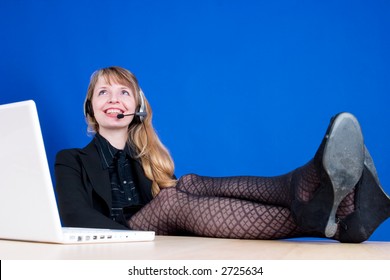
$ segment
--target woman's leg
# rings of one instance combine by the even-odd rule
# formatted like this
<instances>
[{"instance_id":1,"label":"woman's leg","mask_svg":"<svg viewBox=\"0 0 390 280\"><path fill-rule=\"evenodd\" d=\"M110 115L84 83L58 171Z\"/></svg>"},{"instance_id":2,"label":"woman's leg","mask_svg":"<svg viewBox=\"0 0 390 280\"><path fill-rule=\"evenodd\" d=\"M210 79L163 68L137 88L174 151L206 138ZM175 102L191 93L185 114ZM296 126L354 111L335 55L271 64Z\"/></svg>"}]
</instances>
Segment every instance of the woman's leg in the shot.
<instances>
[{"instance_id":1,"label":"woman's leg","mask_svg":"<svg viewBox=\"0 0 390 280\"><path fill-rule=\"evenodd\" d=\"M259 204L250 201L221 197L208 197L190 194L172 187L172 188L163 189L156 197L129 220L129 227L133 229L142 230L152 230L161 235L192 235L208 237L252 239L276 239L308 236L309 234L305 232L297 226L292 217L290 210L284 207Z\"/></svg>"},{"instance_id":2,"label":"woman's leg","mask_svg":"<svg viewBox=\"0 0 390 280\"><path fill-rule=\"evenodd\" d=\"M217 178L209 177L203 177L192 174L184 176L179 180L177 188L190 193L200 195L235 198L253 201L265 204L279 205L290 209L298 225L305 230L323 233L328 237L334 236L337 228L337 218L345 217L354 211L354 195L353 190L361 176L364 163L364 147L362 133L358 122L355 117L347 113L343 113L333 117L324 138L315 156L308 164L282 176L270 177L252 177L248 176Z\"/></svg>"},{"instance_id":3,"label":"woman's leg","mask_svg":"<svg viewBox=\"0 0 390 280\"><path fill-rule=\"evenodd\" d=\"M178 182L177 187L178 189L195 195L217 197L221 197L241 199L264 204L284 207L290 209L292 202L290 182L291 178L291 173L285 175L272 177L239 176L227 177L213 177L201 176L194 174L183 175ZM313 163L308 163L302 170L299 191L297 195L301 201L309 202L320 185L320 180L315 167L308 167ZM336 215L338 219L342 219L354 212L355 208L354 202L355 200L355 191L348 193L338 207Z\"/></svg>"},{"instance_id":4,"label":"woman's leg","mask_svg":"<svg viewBox=\"0 0 390 280\"><path fill-rule=\"evenodd\" d=\"M176 188L165 189L129 221L129 226L135 229L154 230L159 234L192 234L212 237L270 239L310 236L331 237L342 242L362 242L368 239L375 229L390 216L390 198L382 189L371 157L363 144L360 128L353 116L342 114L333 119L321 145L313 160L306 165L288 174L277 177L243 177L213 178L188 175L181 178ZM285 205L291 203L290 207L268 205L270 202ZM335 230L336 219L335 208L340 226ZM331 227L331 235L326 229Z\"/></svg>"},{"instance_id":5,"label":"woman's leg","mask_svg":"<svg viewBox=\"0 0 390 280\"><path fill-rule=\"evenodd\" d=\"M296 224L289 209L284 207L261 204L249 201L222 197L208 197L190 194L174 188L168 188L161 191L159 195L132 217L128 222L129 228L141 230L152 230L161 235L193 235L209 237L253 239L279 239L299 237L327 237L322 233L308 231L301 228ZM359 243L367 240L377 227L390 216L390 198L383 190L376 175L375 168L366 166L356 189L356 210L340 220L340 225L333 239L350 243Z\"/></svg>"}]
</instances>

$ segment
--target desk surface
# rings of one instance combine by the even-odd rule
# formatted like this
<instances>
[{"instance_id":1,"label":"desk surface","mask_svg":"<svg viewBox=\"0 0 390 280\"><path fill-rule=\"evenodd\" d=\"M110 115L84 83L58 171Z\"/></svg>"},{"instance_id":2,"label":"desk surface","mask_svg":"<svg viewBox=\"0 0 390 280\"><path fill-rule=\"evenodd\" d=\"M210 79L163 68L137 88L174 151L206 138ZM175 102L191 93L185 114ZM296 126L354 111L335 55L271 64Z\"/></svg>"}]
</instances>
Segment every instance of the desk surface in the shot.
<instances>
[{"instance_id":1,"label":"desk surface","mask_svg":"<svg viewBox=\"0 0 390 280\"><path fill-rule=\"evenodd\" d=\"M390 259L390 242L367 242L360 244L344 244L334 241L324 239L316 240L279 240L275 241L222 239L194 237L160 236L156 236L156 240L149 242L117 243L113 244L99 244L65 245L27 242L0 240L0 260L15 260L19 259L30 260L34 259L43 260L55 259L60 260L79 260L83 259L92 260L102 259L107 260L113 259L117 260L132 259L144 260L183 259L189 260L198 259L202 260L213 259L237 259L290 260L294 259L298 260L307 259L325 260L344 259L350 260L359 259L363 260L372 259Z\"/></svg>"}]
</instances>

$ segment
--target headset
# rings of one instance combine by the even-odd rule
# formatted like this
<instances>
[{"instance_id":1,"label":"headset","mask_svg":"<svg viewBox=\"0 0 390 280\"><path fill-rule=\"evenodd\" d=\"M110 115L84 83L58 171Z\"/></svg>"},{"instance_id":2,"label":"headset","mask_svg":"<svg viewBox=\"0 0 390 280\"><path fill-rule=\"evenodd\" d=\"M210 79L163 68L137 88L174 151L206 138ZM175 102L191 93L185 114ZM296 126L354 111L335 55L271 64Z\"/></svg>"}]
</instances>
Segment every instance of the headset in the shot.
<instances>
[{"instance_id":1,"label":"headset","mask_svg":"<svg viewBox=\"0 0 390 280\"><path fill-rule=\"evenodd\" d=\"M143 122L146 116L147 116L145 100L144 99L144 94L142 90L140 88L139 93L140 105L138 110L134 113L128 114L118 114L117 118L120 119L125 117L126 116L135 115L136 117L135 119L140 122ZM84 112L85 117L89 116L93 118L94 114L91 101L92 100L88 99L85 101Z\"/></svg>"},{"instance_id":2,"label":"headset","mask_svg":"<svg viewBox=\"0 0 390 280\"><path fill-rule=\"evenodd\" d=\"M140 88L139 92L140 104L139 110L134 114L139 117L140 122L144 122L143 121L147 115L146 108L145 99L144 94L141 88Z\"/></svg>"}]
</instances>

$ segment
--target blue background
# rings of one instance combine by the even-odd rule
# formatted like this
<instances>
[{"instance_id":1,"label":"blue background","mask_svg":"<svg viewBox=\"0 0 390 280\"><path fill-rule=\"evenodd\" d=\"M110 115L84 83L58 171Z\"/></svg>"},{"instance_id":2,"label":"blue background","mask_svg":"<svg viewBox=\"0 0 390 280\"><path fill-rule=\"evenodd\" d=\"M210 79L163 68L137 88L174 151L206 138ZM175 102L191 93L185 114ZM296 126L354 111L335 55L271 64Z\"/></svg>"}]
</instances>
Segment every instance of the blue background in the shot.
<instances>
[{"instance_id":1,"label":"blue background","mask_svg":"<svg viewBox=\"0 0 390 280\"><path fill-rule=\"evenodd\" d=\"M323 1L288 0L266 1L234 0L158 1L41 1L2 0L0 4L0 83L1 89L0 104L30 99L37 102L49 162L52 169L56 152L62 148L83 147L91 140L87 135L82 105L91 73L98 68L118 64L134 72L154 110L154 124L162 140L170 150L175 161L177 176L192 172L210 176L255 175L273 176L288 172L304 164L312 158L324 134L331 116L341 111L349 111L355 114L361 123L366 143L375 161L381 181L386 191L390 194L390 152L389 148L390 126L389 105L390 75L390 1L331 0ZM374 233L371 240L390 240L390 219Z\"/></svg>"}]
</instances>

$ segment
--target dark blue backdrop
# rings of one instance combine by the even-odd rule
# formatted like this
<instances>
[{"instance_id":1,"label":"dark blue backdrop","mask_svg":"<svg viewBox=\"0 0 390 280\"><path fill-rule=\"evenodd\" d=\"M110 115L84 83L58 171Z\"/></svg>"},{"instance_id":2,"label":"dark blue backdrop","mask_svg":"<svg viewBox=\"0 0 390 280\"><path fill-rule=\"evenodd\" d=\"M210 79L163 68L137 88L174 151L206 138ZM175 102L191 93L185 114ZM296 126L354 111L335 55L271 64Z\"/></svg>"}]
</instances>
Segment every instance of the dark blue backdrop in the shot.
<instances>
[{"instance_id":1,"label":"dark blue backdrop","mask_svg":"<svg viewBox=\"0 0 390 280\"><path fill-rule=\"evenodd\" d=\"M177 176L192 172L215 176L242 175L261 175L272 176L287 172L305 163L312 158L322 138L331 116L340 111L352 111L361 122L367 145L374 157L384 189L390 194L390 153L388 141L390 134L390 117L388 111L390 83L390 1L329 0L325 1L198 0L194 1L42 1L2 0L0 4L0 70L0 104L34 98L38 106L49 162L52 169L56 152L64 148L85 146L90 140L87 135L82 106L90 74L97 68L112 65L118 65L128 68L136 74L154 110L154 124L161 138L171 151L176 163ZM390 240L390 220L385 222L370 240Z\"/></svg>"}]
</instances>

